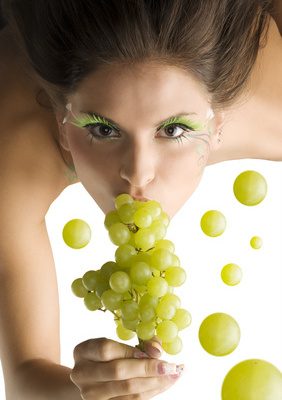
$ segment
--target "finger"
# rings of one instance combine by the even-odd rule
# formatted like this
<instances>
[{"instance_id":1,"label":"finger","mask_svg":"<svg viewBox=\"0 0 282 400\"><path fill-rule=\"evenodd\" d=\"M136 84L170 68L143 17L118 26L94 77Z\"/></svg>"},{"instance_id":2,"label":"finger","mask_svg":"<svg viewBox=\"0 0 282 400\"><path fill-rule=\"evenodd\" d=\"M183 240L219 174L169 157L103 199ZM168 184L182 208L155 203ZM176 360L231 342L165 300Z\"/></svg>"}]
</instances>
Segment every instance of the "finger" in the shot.
<instances>
[{"instance_id":1,"label":"finger","mask_svg":"<svg viewBox=\"0 0 282 400\"><path fill-rule=\"evenodd\" d=\"M98 361L109 361L117 359L130 358L135 358L139 351L136 347L130 346L126 344L120 343L113 340L102 337L100 338L90 339L78 344L74 349L73 355L75 362L79 362L83 360Z\"/></svg>"},{"instance_id":2,"label":"finger","mask_svg":"<svg viewBox=\"0 0 282 400\"><path fill-rule=\"evenodd\" d=\"M100 383L95 385L95 388L90 389L89 398L91 398L91 391L95 394L95 398L100 398L103 394L107 393L107 399L112 398L116 399L123 398L141 398L143 399L143 395L147 393L146 399L148 395L148 392L152 392L159 393L165 390L175 383L177 379L170 376L159 378L154 377L152 378L137 378L115 382L106 382Z\"/></svg>"},{"instance_id":3,"label":"finger","mask_svg":"<svg viewBox=\"0 0 282 400\"><path fill-rule=\"evenodd\" d=\"M148 359L123 359L96 363L98 362L86 361L80 362L76 364L71 373L72 378L82 384L90 382L97 382L118 381L140 377L158 377L176 373L183 370L182 365L178 366L175 364L171 364L165 361L150 358Z\"/></svg>"},{"instance_id":4,"label":"finger","mask_svg":"<svg viewBox=\"0 0 282 400\"><path fill-rule=\"evenodd\" d=\"M162 356L162 352L163 352L161 339L156 336L153 337L153 338L147 341L144 341L143 344L144 352L148 354L151 357L155 358L159 358Z\"/></svg>"}]
</instances>

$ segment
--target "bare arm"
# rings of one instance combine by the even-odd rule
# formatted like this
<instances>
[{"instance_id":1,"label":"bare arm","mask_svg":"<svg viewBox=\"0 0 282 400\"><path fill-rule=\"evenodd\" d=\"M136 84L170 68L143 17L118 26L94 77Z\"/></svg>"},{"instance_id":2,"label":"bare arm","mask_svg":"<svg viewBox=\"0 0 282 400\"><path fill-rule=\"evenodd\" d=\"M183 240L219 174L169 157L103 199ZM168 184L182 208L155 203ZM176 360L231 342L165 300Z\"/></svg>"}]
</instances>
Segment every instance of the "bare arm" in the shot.
<instances>
[{"instance_id":1,"label":"bare arm","mask_svg":"<svg viewBox=\"0 0 282 400\"><path fill-rule=\"evenodd\" d=\"M44 217L50 205L65 187L65 181L62 177L59 163L50 136L45 134L40 126L29 126L28 134L26 129L10 132L0 138L0 306L0 354L7 400L64 400L81 400L79 391L70 379L70 369L60 364L59 303L55 266Z\"/></svg>"}]
</instances>

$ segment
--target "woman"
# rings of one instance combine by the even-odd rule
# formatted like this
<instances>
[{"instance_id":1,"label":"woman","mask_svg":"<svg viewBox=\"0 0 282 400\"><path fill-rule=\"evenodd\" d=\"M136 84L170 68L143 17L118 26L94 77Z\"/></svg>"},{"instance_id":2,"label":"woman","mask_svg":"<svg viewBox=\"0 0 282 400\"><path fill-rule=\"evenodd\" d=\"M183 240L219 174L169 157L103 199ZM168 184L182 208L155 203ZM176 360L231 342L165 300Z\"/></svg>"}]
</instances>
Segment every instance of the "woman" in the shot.
<instances>
[{"instance_id":1,"label":"woman","mask_svg":"<svg viewBox=\"0 0 282 400\"><path fill-rule=\"evenodd\" d=\"M45 216L50 205L68 185L78 182L82 184L105 213L112 209L116 195L126 192L137 198L151 198L159 201L172 218L196 189L206 165L232 159L251 158L282 160L282 135L280 120L282 101L282 87L281 4L265 0L226 0L98 1L75 0L51 2L40 0L26 2L3 0L4 19L7 23L0 33L1 104L0 155L1 176L0 207L1 232L0 237L0 319L1 357L5 381L7 399L149 399L170 387L175 381L175 367L171 367L166 375L159 368L161 354L153 353L152 341L147 343L145 349L151 358L135 360L135 348L104 338L94 339L78 344L74 350L74 369L60 365L58 296L54 263L45 223Z\"/></svg>"}]
</instances>

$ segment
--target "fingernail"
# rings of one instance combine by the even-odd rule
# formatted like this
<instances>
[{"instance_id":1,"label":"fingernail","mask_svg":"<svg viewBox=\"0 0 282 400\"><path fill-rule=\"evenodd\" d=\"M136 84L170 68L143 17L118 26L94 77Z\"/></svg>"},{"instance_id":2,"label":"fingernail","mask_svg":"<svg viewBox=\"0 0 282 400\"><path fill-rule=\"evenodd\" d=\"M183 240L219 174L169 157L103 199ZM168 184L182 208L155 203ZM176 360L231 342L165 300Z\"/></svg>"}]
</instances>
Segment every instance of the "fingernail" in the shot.
<instances>
[{"instance_id":1,"label":"fingernail","mask_svg":"<svg viewBox=\"0 0 282 400\"><path fill-rule=\"evenodd\" d=\"M158 373L161 375L167 374L166 375L172 374L176 374L177 372L177 366L176 364L164 363L163 362L158 364Z\"/></svg>"},{"instance_id":2,"label":"fingernail","mask_svg":"<svg viewBox=\"0 0 282 400\"><path fill-rule=\"evenodd\" d=\"M135 359L136 358L140 358L138 359L143 358L149 358L149 356L145 353L139 350L136 350L133 355Z\"/></svg>"},{"instance_id":3,"label":"fingernail","mask_svg":"<svg viewBox=\"0 0 282 400\"><path fill-rule=\"evenodd\" d=\"M177 369L177 374L179 374L179 377L181 375L184 370L184 366L185 368L184 364L179 364L181 365L177 365L176 371Z\"/></svg>"},{"instance_id":4,"label":"fingernail","mask_svg":"<svg viewBox=\"0 0 282 400\"><path fill-rule=\"evenodd\" d=\"M177 365L176 368L176 374L171 374L170 376L171 378L176 380L177 379L181 376L184 369L184 364L180 364L182 365Z\"/></svg>"},{"instance_id":5,"label":"fingernail","mask_svg":"<svg viewBox=\"0 0 282 400\"><path fill-rule=\"evenodd\" d=\"M156 357L160 357L161 355L161 351L157 348L153 346L150 348L150 354L151 352L153 356Z\"/></svg>"}]
</instances>

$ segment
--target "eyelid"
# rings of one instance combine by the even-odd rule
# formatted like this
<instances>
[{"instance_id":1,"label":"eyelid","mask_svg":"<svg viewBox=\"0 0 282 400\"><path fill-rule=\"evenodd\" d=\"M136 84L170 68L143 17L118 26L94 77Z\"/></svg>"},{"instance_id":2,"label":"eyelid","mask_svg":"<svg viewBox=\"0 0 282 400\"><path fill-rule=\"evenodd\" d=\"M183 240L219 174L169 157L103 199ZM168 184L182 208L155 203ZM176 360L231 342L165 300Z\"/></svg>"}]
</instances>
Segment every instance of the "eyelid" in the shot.
<instances>
[{"instance_id":1,"label":"eyelid","mask_svg":"<svg viewBox=\"0 0 282 400\"><path fill-rule=\"evenodd\" d=\"M100 123L104 124L114 129L119 132L121 132L121 129L117 126L111 122L100 116L93 114L85 114L85 116L76 119L75 125L79 127L85 127L85 125L89 124ZM188 125L188 128L192 130L202 130L205 128L205 124L201 123L202 122L194 121L189 119L184 116L179 116L181 117L175 116L177 117L173 117L166 121L164 123L157 127L157 131L158 131L169 125L179 123L184 125Z\"/></svg>"}]
</instances>

